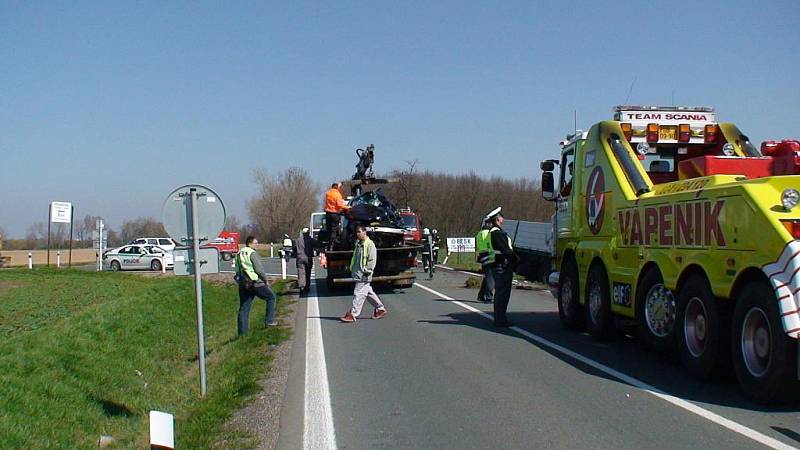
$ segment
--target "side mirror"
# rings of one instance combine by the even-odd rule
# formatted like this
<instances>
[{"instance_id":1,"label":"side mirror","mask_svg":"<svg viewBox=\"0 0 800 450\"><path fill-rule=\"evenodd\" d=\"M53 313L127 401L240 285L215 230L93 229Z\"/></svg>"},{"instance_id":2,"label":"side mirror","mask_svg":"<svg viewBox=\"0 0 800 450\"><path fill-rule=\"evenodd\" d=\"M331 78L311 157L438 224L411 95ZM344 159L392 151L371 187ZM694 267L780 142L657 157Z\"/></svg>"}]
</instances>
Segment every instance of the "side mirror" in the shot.
<instances>
[{"instance_id":1,"label":"side mirror","mask_svg":"<svg viewBox=\"0 0 800 450\"><path fill-rule=\"evenodd\" d=\"M554 200L556 196L554 186L554 176L552 171L546 171L542 173L542 184L541 188L543 199L550 201Z\"/></svg>"}]
</instances>

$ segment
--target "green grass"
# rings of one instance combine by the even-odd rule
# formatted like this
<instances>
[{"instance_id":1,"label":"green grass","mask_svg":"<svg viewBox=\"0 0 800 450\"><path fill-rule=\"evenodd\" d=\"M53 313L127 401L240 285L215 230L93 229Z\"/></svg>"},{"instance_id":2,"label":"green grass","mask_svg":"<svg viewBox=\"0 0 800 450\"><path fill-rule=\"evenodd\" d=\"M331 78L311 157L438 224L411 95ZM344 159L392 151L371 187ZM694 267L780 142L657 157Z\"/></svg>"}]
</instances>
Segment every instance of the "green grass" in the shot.
<instances>
[{"instance_id":1,"label":"green grass","mask_svg":"<svg viewBox=\"0 0 800 450\"><path fill-rule=\"evenodd\" d=\"M211 448L220 442L244 442L252 438L234 431L225 432L223 426L235 410L260 389L257 380L265 374L269 361L267 347L289 338L290 329L263 329L265 303L257 299L251 314L251 332L244 338L236 339L237 292L235 286L203 282L208 392L204 400L199 397L195 301L191 277L147 278L130 274L21 269L0 271L0 434L3 448L95 448L100 435L114 436L119 448L146 448L149 444L148 412L157 409L175 415L176 445L182 448ZM278 304L285 315L288 297L281 297ZM283 283L274 287L279 292L287 287Z\"/></svg>"}]
</instances>

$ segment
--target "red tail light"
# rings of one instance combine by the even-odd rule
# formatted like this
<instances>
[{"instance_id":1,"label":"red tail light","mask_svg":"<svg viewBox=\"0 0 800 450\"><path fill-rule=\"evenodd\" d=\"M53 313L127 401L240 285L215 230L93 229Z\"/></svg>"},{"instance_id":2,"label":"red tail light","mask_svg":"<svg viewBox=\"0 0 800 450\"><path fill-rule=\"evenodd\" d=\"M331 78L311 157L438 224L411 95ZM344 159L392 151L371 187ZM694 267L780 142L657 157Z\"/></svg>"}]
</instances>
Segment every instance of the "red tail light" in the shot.
<instances>
[{"instance_id":1,"label":"red tail light","mask_svg":"<svg viewBox=\"0 0 800 450\"><path fill-rule=\"evenodd\" d=\"M717 142L718 129L717 125L705 125L705 143L713 143Z\"/></svg>"},{"instance_id":2,"label":"red tail light","mask_svg":"<svg viewBox=\"0 0 800 450\"><path fill-rule=\"evenodd\" d=\"M659 136L659 124L652 123L647 125L647 129L646 138L647 142L658 142Z\"/></svg>"},{"instance_id":3,"label":"red tail light","mask_svg":"<svg viewBox=\"0 0 800 450\"><path fill-rule=\"evenodd\" d=\"M625 139L630 142L632 138L632 124L630 123L621 123L621 126Z\"/></svg>"},{"instance_id":4,"label":"red tail light","mask_svg":"<svg viewBox=\"0 0 800 450\"><path fill-rule=\"evenodd\" d=\"M680 126L679 124L678 141L681 142L689 142L691 133L690 126L691 125L685 124L681 124Z\"/></svg>"},{"instance_id":5,"label":"red tail light","mask_svg":"<svg viewBox=\"0 0 800 450\"><path fill-rule=\"evenodd\" d=\"M782 223L787 230L794 239L800 239L800 220L783 220Z\"/></svg>"}]
</instances>

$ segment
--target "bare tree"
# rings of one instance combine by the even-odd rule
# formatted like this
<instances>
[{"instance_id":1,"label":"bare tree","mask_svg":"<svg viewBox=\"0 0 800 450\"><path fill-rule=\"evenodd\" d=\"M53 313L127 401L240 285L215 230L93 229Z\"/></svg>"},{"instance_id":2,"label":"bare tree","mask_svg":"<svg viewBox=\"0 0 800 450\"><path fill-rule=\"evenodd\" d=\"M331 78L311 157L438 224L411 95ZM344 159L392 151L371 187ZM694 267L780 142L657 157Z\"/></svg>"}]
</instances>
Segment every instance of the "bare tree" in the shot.
<instances>
[{"instance_id":1,"label":"bare tree","mask_svg":"<svg viewBox=\"0 0 800 450\"><path fill-rule=\"evenodd\" d=\"M127 220L123 222L120 233L121 241L126 242L141 237L166 237L167 233L162 224L162 223L151 217L140 217L134 220Z\"/></svg>"},{"instance_id":2,"label":"bare tree","mask_svg":"<svg viewBox=\"0 0 800 450\"><path fill-rule=\"evenodd\" d=\"M285 233L293 236L304 226L308 223L311 213L317 210L318 198L321 189L318 183L314 182L306 170L298 167L291 167L274 175L269 174L265 169L258 169L254 171L253 178L259 190L258 194L248 202L249 217L256 229L256 235L267 241L277 241Z\"/></svg>"},{"instance_id":3,"label":"bare tree","mask_svg":"<svg viewBox=\"0 0 800 450\"><path fill-rule=\"evenodd\" d=\"M238 217L232 214L227 216L225 221L224 230L230 232L236 232L243 236L243 227Z\"/></svg>"}]
</instances>

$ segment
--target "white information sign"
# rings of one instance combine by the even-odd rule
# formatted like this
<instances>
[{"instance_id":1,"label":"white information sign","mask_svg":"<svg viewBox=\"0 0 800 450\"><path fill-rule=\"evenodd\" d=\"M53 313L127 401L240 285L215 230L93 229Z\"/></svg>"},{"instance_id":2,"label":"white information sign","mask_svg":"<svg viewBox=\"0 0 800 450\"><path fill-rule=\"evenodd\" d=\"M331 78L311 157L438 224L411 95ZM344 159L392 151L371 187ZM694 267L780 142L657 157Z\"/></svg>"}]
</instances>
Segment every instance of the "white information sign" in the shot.
<instances>
[{"instance_id":1,"label":"white information sign","mask_svg":"<svg viewBox=\"0 0 800 450\"><path fill-rule=\"evenodd\" d=\"M447 249L449 253L466 253L475 252L475 237L459 237L457 238L447 238Z\"/></svg>"},{"instance_id":2,"label":"white information sign","mask_svg":"<svg viewBox=\"0 0 800 450\"><path fill-rule=\"evenodd\" d=\"M71 223L72 215L72 204L69 202L57 202L55 201L50 204L51 208L51 221L58 223Z\"/></svg>"}]
</instances>

